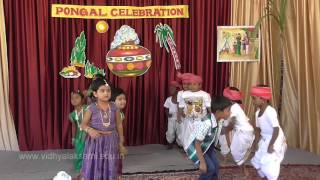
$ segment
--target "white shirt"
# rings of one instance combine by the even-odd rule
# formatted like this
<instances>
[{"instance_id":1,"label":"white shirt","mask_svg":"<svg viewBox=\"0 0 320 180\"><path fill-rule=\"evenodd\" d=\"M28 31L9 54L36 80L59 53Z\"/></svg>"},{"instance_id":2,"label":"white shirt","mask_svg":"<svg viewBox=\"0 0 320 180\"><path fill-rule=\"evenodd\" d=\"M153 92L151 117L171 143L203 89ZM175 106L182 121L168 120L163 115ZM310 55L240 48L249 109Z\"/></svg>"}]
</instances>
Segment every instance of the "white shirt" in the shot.
<instances>
[{"instance_id":1,"label":"white shirt","mask_svg":"<svg viewBox=\"0 0 320 180\"><path fill-rule=\"evenodd\" d=\"M178 90L177 97L177 101L178 103L183 101L182 95L184 91L185 92L184 90L180 90L179 92Z\"/></svg>"},{"instance_id":2,"label":"white shirt","mask_svg":"<svg viewBox=\"0 0 320 180\"><path fill-rule=\"evenodd\" d=\"M230 118L235 117L235 122L234 128L237 130L252 131L254 130L252 126L249 122L249 118L248 118L239 104L236 103L232 105L230 110L231 112Z\"/></svg>"},{"instance_id":3,"label":"white shirt","mask_svg":"<svg viewBox=\"0 0 320 180\"><path fill-rule=\"evenodd\" d=\"M268 105L264 112L259 118L258 116L260 111L259 109L256 113L256 126L260 128L261 130L261 134L262 138L267 139L271 138L273 133L273 128L276 127L280 127L278 119L276 110L272 107Z\"/></svg>"},{"instance_id":4,"label":"white shirt","mask_svg":"<svg viewBox=\"0 0 320 180\"><path fill-rule=\"evenodd\" d=\"M212 113L211 115L211 119L209 120L201 121L201 120L192 122L194 123L192 132L190 132L190 135L184 145L184 149L187 149L189 146L194 140L203 141L208 134L209 136L211 132L211 128L214 128L218 126L215 116Z\"/></svg>"},{"instance_id":5,"label":"white shirt","mask_svg":"<svg viewBox=\"0 0 320 180\"><path fill-rule=\"evenodd\" d=\"M178 109L178 105L173 103L172 100L172 96L171 96L167 98L164 104L164 107L169 109L169 114L172 114L172 117L170 118L177 118Z\"/></svg>"},{"instance_id":6,"label":"white shirt","mask_svg":"<svg viewBox=\"0 0 320 180\"><path fill-rule=\"evenodd\" d=\"M207 92L200 90L201 91L194 92L188 91L184 91L181 96L183 100L180 100L179 103L179 108L184 108L184 112L186 113L186 117L195 118L201 118L207 115L207 108L210 108L211 106L211 98L209 94ZM200 109L200 111L197 111L197 109Z\"/></svg>"}]
</instances>

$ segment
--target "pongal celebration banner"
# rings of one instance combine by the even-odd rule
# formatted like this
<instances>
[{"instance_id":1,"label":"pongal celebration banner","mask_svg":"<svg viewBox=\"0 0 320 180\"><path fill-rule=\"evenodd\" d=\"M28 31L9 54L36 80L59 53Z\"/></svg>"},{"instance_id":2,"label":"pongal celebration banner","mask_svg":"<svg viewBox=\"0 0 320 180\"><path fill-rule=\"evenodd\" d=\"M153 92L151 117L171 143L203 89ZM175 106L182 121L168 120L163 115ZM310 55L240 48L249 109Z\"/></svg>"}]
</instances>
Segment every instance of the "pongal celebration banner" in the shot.
<instances>
[{"instance_id":1,"label":"pongal celebration banner","mask_svg":"<svg viewBox=\"0 0 320 180\"><path fill-rule=\"evenodd\" d=\"M188 5L182 5L160 6L146 6L142 7L130 6L90 6L78 5L56 4L52 4L51 13L51 17L70 18L97 19L129 19L152 18L189 18Z\"/></svg>"}]
</instances>

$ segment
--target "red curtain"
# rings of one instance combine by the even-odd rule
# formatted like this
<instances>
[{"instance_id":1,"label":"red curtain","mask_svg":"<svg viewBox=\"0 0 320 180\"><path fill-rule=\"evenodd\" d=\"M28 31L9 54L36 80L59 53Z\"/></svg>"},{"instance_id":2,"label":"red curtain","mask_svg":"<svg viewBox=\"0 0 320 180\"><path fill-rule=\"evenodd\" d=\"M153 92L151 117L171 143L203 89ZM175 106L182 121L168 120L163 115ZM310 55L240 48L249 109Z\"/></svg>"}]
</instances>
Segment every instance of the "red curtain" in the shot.
<instances>
[{"instance_id":1,"label":"red curtain","mask_svg":"<svg viewBox=\"0 0 320 180\"><path fill-rule=\"evenodd\" d=\"M124 125L127 145L137 145L155 143L165 143L165 135L167 122L164 111L163 104L168 94L168 84L174 77L174 65L172 56L156 44L153 31L156 24L160 23L166 23L172 27L177 45L177 50L181 60L182 72L191 72L201 75L204 80L203 89L213 95L221 94L223 88L228 84L229 72L228 63L216 63L216 25L229 25L231 0L148 0L103 0L76 0L56 1L52 0L34 1L20 1L4 0L6 21L10 79L10 102L18 134L19 145L21 150L33 150L63 148L71 148L71 124L68 119L68 114L73 110L70 101L70 91L87 89L90 82L82 76L78 79L65 79L59 76L59 71L69 64L69 60L75 39L84 30L87 40L87 58L96 65L100 67L106 67L105 56L116 31L122 25L126 24L134 28L138 34L142 45L152 52L152 66L145 75L134 78L118 78L107 70L107 77L115 86L123 88L127 93L128 105L126 109L126 118ZM147 19L125 20L107 20L110 28L106 34L98 34L95 29L96 20L51 18L51 7L54 3L90 5L118 5L139 6L189 4L190 19Z\"/></svg>"}]
</instances>

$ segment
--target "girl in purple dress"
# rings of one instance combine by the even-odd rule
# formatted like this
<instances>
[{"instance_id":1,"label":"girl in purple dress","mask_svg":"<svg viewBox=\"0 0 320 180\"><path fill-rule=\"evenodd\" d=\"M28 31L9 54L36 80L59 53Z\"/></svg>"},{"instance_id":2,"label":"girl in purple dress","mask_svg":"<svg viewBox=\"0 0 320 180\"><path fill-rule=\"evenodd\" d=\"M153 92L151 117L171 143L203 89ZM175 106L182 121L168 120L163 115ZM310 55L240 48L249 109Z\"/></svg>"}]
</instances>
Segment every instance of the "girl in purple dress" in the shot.
<instances>
[{"instance_id":1,"label":"girl in purple dress","mask_svg":"<svg viewBox=\"0 0 320 180\"><path fill-rule=\"evenodd\" d=\"M92 94L95 99L95 103L90 104L87 111L84 116L81 127L88 134L83 155L83 162L81 172L82 177L86 180L117 180L119 175L118 168L121 158L128 152L124 146L123 128L119 110L116 108L115 104L108 101L111 97L111 88L105 80L101 78L98 78L92 82L91 87L93 92Z\"/></svg>"}]
</instances>

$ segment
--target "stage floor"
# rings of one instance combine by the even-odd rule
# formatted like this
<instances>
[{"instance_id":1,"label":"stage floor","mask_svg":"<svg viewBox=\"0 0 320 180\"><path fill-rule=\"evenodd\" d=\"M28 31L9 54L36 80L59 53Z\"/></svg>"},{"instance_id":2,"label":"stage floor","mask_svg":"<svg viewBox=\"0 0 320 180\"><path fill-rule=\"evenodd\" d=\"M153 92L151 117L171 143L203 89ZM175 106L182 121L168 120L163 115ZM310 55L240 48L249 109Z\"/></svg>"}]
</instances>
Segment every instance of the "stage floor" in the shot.
<instances>
[{"instance_id":1,"label":"stage floor","mask_svg":"<svg viewBox=\"0 0 320 180\"><path fill-rule=\"evenodd\" d=\"M73 157L72 150L48 150L46 151L13 152L0 151L0 179L7 180L48 180L53 178L58 171L65 171L74 177L77 173L73 170L72 159ZM124 162L124 167L123 172L127 174L145 172L181 171L196 169L191 162L187 160L183 153L177 148L167 150L165 145L153 144L151 145L128 147L129 153ZM312 153L306 151L295 149L288 149L283 164L305 164L320 165L320 157ZM221 166L234 166L230 163L224 164L221 160Z\"/></svg>"}]
</instances>

